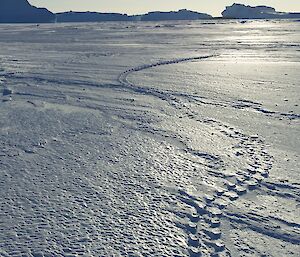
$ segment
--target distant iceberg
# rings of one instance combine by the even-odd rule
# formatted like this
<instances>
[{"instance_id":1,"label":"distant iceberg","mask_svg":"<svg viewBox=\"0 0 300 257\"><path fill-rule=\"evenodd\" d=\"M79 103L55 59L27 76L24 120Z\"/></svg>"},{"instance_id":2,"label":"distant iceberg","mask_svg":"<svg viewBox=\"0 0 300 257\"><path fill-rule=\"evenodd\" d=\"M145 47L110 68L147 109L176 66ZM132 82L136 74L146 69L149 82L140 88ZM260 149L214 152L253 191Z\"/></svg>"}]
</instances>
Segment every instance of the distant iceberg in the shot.
<instances>
[{"instance_id":1,"label":"distant iceberg","mask_svg":"<svg viewBox=\"0 0 300 257\"><path fill-rule=\"evenodd\" d=\"M283 19L296 18L300 18L300 13L295 13L277 12L273 7L265 6L255 6L255 7L243 5L244 4L236 4L236 3L231 6L227 6L225 10L222 13L223 18L244 19Z\"/></svg>"},{"instance_id":2,"label":"distant iceberg","mask_svg":"<svg viewBox=\"0 0 300 257\"><path fill-rule=\"evenodd\" d=\"M111 21L128 21L132 19L127 15L125 14L115 13L108 13L88 12L76 12L71 11L67 12L59 13L56 14L57 20L57 22L90 22Z\"/></svg>"},{"instance_id":3,"label":"distant iceberg","mask_svg":"<svg viewBox=\"0 0 300 257\"><path fill-rule=\"evenodd\" d=\"M146 14L130 16L126 14L114 13L109 13L87 12L71 12L73 11L68 12L58 13L57 16L57 22L90 22L113 21L153 21L176 20L191 20L206 19L210 19L213 17L210 15L196 12L184 9L178 11L162 12L150 12Z\"/></svg>"},{"instance_id":4,"label":"distant iceberg","mask_svg":"<svg viewBox=\"0 0 300 257\"><path fill-rule=\"evenodd\" d=\"M0 23L41 23L54 22L56 15L44 8L38 8L30 5L27 0L0 0Z\"/></svg>"},{"instance_id":5,"label":"distant iceberg","mask_svg":"<svg viewBox=\"0 0 300 257\"><path fill-rule=\"evenodd\" d=\"M172 20L192 20L207 19L211 19L212 17L211 15L203 13L196 12L184 9L182 9L176 12L173 11L169 12L150 12L146 14L140 16L141 20L146 21L153 21Z\"/></svg>"}]
</instances>

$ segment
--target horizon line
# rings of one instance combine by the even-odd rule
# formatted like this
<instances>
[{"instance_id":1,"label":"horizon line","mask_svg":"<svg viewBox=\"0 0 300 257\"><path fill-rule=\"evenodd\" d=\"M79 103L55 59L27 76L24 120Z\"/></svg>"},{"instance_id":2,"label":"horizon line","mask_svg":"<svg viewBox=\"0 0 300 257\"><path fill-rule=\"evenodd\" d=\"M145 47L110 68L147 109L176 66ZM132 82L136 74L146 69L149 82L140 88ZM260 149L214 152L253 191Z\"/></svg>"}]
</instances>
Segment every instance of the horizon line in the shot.
<instances>
[{"instance_id":1,"label":"horizon line","mask_svg":"<svg viewBox=\"0 0 300 257\"><path fill-rule=\"evenodd\" d=\"M199 10L183 8L179 8L175 10L159 10L159 9L136 13L130 12L115 11L89 10L67 9L59 11L50 10L53 8L49 8L44 6L33 4L32 5L31 0L27 0L30 4L30 5L34 6L38 8L44 8L48 10L54 14L65 13L69 12L88 13L86 12L95 13L101 13L105 14L106 13L110 13L121 14L129 16L135 16L144 15L148 13L155 12L177 12L181 10L186 10L199 13L206 14L207 14L213 17L213 18L217 18L222 17L222 12L221 12L217 15L212 14L209 12L207 12ZM299 11L282 11L268 5L253 5L245 4L237 2L234 2L230 5L225 5L223 9L223 11L228 7L229 7L235 4L238 4L246 6L254 7L265 6L274 8L277 12L292 13L300 13L300 9Z\"/></svg>"}]
</instances>

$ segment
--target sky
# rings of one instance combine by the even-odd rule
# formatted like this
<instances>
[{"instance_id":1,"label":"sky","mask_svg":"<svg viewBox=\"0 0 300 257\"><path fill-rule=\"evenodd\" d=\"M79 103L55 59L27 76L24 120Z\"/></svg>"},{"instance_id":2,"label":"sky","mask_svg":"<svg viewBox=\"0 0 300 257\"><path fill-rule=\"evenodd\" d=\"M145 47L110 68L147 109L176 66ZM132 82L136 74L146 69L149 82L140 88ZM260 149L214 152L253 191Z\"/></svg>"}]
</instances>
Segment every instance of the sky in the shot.
<instances>
[{"instance_id":1,"label":"sky","mask_svg":"<svg viewBox=\"0 0 300 257\"><path fill-rule=\"evenodd\" d=\"M151 11L168 11L182 9L187 9L207 13L216 16L221 16L220 14L226 6L233 4L235 0L108 0L110 1L104 0L29 0L30 4L40 7L45 7L54 12L69 11L87 11L110 12L117 12L131 14L139 14ZM279 11L300 12L300 0L242 0L236 2L251 5L266 5L274 7Z\"/></svg>"}]
</instances>

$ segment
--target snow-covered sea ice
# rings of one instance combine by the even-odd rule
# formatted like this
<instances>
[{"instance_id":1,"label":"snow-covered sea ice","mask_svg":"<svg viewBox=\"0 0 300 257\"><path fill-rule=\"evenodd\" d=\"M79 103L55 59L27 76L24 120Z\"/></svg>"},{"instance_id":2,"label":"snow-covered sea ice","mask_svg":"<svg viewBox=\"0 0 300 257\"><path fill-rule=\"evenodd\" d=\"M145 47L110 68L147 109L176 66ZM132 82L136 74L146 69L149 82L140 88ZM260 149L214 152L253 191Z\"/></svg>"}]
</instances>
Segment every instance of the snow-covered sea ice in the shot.
<instances>
[{"instance_id":1,"label":"snow-covered sea ice","mask_svg":"<svg viewBox=\"0 0 300 257\"><path fill-rule=\"evenodd\" d=\"M148 22L21 25L0 25L0 256L235 256L299 256L300 249L299 172L300 106L299 81L300 77L299 22L293 20L240 22L219 20L219 21Z\"/></svg>"}]
</instances>

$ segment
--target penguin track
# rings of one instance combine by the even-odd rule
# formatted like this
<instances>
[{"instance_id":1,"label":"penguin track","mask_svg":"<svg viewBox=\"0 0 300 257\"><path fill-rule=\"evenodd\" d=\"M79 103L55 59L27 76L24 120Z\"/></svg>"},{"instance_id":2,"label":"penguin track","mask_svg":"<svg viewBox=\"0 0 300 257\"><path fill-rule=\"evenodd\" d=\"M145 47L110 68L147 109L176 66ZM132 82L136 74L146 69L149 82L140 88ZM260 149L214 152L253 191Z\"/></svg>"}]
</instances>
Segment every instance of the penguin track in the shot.
<instances>
[{"instance_id":1,"label":"penguin track","mask_svg":"<svg viewBox=\"0 0 300 257\"><path fill-rule=\"evenodd\" d=\"M227 206L249 192L262 186L264 179L268 177L272 167L273 157L267 152L264 140L257 135L247 135L231 126L210 118L198 118L200 115L191 109L183 100L171 93L156 89L137 86L127 80L128 75L140 71L155 67L183 62L206 59L214 56L213 55L200 57L184 58L144 65L133 68L122 73L118 79L121 84L127 88L143 94L148 94L159 98L166 101L175 108L181 111L182 115L192 120L196 120L203 125L209 126L214 130L226 137L235 140L236 144L232 147L235 152L236 158L242 157L248 159L248 166L229 174L226 171L225 165L222 160L214 156L204 155L191 149L187 149L187 152L198 158L204 158L213 164L212 167L216 167L216 162L222 165L217 165L218 172L211 170L211 175L222 177L223 185L215 190L213 193L200 198L194 196L180 189L177 194L178 200L190 207L191 212L186 215L189 221L184 227L187 234L188 253L191 257L204 256L231 256L230 250L226 246L222 239L221 220L226 218L225 210Z\"/></svg>"}]
</instances>

